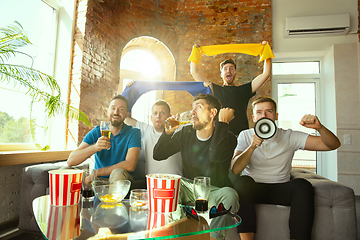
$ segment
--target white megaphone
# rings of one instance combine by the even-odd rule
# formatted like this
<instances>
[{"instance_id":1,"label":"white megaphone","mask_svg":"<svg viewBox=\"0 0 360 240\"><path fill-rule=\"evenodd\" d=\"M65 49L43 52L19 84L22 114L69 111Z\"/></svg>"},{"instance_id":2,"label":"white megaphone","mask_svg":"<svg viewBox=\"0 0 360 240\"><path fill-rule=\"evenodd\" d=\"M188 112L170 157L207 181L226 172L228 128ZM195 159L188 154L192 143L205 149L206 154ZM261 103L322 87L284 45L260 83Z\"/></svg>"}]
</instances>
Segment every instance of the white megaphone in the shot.
<instances>
[{"instance_id":1,"label":"white megaphone","mask_svg":"<svg viewBox=\"0 0 360 240\"><path fill-rule=\"evenodd\" d=\"M274 121L268 118L262 118L256 122L254 128L255 134L260 138L265 140L268 139L272 138L275 134L277 129L276 125Z\"/></svg>"}]
</instances>

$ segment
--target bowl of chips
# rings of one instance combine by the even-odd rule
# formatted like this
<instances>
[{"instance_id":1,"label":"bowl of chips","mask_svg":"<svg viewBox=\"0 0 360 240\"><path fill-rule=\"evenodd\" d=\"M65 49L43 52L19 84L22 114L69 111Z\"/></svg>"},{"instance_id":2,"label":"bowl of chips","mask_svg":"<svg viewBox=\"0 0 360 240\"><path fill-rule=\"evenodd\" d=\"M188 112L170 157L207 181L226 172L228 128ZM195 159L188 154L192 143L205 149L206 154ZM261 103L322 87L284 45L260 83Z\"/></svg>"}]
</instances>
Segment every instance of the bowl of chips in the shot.
<instances>
[{"instance_id":1,"label":"bowl of chips","mask_svg":"<svg viewBox=\"0 0 360 240\"><path fill-rule=\"evenodd\" d=\"M121 202L125 197L128 193L130 188L131 182L128 180L120 180L112 182L100 180L95 180L97 181L93 181L92 186L94 193L95 191L95 195L102 203L111 204L115 204Z\"/></svg>"}]
</instances>

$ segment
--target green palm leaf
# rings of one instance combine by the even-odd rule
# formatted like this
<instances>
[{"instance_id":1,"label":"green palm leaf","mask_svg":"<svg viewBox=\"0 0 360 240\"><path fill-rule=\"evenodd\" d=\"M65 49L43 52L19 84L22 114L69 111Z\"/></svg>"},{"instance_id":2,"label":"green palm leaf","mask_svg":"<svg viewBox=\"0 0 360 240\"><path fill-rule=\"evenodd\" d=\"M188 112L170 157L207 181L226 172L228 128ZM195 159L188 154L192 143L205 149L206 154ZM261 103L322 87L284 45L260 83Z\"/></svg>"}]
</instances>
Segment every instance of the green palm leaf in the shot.
<instances>
[{"instance_id":1,"label":"green palm leaf","mask_svg":"<svg viewBox=\"0 0 360 240\"><path fill-rule=\"evenodd\" d=\"M20 23L16 22L14 23L16 24L8 26L4 28L0 26L0 61L4 62L4 61L8 59L12 56L15 56L17 52L16 53L15 49L31 44L32 44L28 38L25 32Z\"/></svg>"},{"instance_id":2,"label":"green palm leaf","mask_svg":"<svg viewBox=\"0 0 360 240\"><path fill-rule=\"evenodd\" d=\"M30 96L32 100L30 110L30 131L34 142L38 149L45 150L49 149L49 146L42 147L36 142L35 133L35 128L37 127L35 119L31 116L33 104L35 102L39 102L43 104L47 114L46 121L57 114L65 113L65 116L71 119L81 121L88 126L92 126L85 113L61 101L61 91L57 82L53 77L31 67L5 63L9 58L18 54L22 54L26 55L32 59L32 57L16 49L31 44L32 45L20 23L15 22L15 24L0 29L0 82L6 82L15 86L23 86L26 90L26 94Z\"/></svg>"}]
</instances>

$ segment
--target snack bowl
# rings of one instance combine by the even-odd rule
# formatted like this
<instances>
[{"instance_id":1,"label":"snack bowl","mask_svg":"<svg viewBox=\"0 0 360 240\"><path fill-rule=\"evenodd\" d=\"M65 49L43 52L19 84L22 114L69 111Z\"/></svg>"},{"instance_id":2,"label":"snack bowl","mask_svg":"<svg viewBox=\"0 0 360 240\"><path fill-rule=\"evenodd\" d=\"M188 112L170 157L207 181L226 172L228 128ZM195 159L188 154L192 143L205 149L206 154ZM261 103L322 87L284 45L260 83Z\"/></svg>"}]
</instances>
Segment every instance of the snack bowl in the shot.
<instances>
[{"instance_id":1,"label":"snack bowl","mask_svg":"<svg viewBox=\"0 0 360 240\"><path fill-rule=\"evenodd\" d=\"M102 203L109 204L113 204L121 202L125 197L128 193L130 188L131 182L128 180L120 180L112 182L100 180L97 180L93 181L92 186L94 192L96 196Z\"/></svg>"},{"instance_id":2,"label":"snack bowl","mask_svg":"<svg viewBox=\"0 0 360 240\"><path fill-rule=\"evenodd\" d=\"M110 230L121 231L121 228L128 228L127 222L129 221L129 218L127 209L125 205L126 204L121 203L111 204L99 203L96 207L94 211L91 215L90 221L95 225L100 228L109 228Z\"/></svg>"}]
</instances>

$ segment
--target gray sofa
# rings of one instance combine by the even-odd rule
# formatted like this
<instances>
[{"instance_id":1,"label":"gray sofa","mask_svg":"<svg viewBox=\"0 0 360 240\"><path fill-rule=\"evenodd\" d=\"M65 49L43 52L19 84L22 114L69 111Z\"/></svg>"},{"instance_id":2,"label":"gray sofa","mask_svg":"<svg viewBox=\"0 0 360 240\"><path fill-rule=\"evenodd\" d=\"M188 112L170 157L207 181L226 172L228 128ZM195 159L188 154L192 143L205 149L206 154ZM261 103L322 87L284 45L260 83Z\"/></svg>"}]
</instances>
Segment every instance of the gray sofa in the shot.
<instances>
[{"instance_id":1,"label":"gray sofa","mask_svg":"<svg viewBox=\"0 0 360 240\"><path fill-rule=\"evenodd\" d=\"M309 180L315 188L315 216L312 235L312 240L357 240L356 212L354 191L350 188L342 184L331 181L319 175L303 170L293 169L291 174L292 178L304 178ZM34 218L32 210L32 203L33 199L39 196L47 194L48 184L48 171L54 169L66 166L66 162L59 162L34 165L23 169L21 193L21 203L19 225L19 229L30 231L39 231ZM273 205L260 204L256 205L257 211L258 231L255 238L257 240L289 240L290 238L288 223L289 219L290 208L288 207ZM145 188L145 162L142 154L138 162L137 168L135 173L138 179L135 183L132 184L131 188ZM236 229L230 229L226 239L230 240L240 239ZM80 168L88 167L87 162L80 166Z\"/></svg>"},{"instance_id":2,"label":"gray sofa","mask_svg":"<svg viewBox=\"0 0 360 240\"><path fill-rule=\"evenodd\" d=\"M315 192L315 213L312 234L312 240L357 240L356 208L354 190L337 182L331 181L321 176L305 170L293 169L291 173L291 178L302 178L306 179L313 185ZM258 231L255 236L256 240L290 240L289 221L290 207L285 206L262 204L256 204L257 220L257 227ZM231 230L228 235L227 239L240 239L237 233Z\"/></svg>"}]
</instances>

